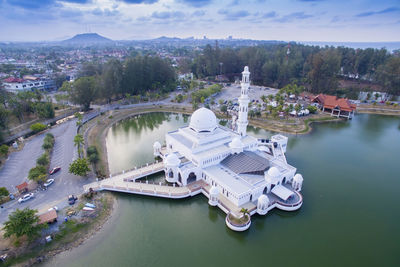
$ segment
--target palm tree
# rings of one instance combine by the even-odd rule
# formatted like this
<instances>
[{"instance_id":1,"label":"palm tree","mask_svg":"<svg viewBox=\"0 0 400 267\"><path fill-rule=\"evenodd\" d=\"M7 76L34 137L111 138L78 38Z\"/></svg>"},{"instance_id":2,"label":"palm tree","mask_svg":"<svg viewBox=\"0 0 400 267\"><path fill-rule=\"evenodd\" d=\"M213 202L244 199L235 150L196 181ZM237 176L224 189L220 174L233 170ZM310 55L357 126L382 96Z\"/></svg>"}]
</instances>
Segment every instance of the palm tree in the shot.
<instances>
[{"instance_id":1,"label":"palm tree","mask_svg":"<svg viewBox=\"0 0 400 267\"><path fill-rule=\"evenodd\" d=\"M77 148L78 150L78 154L80 158L82 153L81 147L84 143L84 139L82 135L81 134L77 134L74 138L74 144Z\"/></svg>"},{"instance_id":2,"label":"palm tree","mask_svg":"<svg viewBox=\"0 0 400 267\"><path fill-rule=\"evenodd\" d=\"M265 97L267 96L263 95L260 97L263 102L265 103L267 98Z\"/></svg>"},{"instance_id":3,"label":"palm tree","mask_svg":"<svg viewBox=\"0 0 400 267\"><path fill-rule=\"evenodd\" d=\"M241 208L240 213L242 213L244 217L247 213L249 216L249 212L248 209L244 208Z\"/></svg>"}]
</instances>

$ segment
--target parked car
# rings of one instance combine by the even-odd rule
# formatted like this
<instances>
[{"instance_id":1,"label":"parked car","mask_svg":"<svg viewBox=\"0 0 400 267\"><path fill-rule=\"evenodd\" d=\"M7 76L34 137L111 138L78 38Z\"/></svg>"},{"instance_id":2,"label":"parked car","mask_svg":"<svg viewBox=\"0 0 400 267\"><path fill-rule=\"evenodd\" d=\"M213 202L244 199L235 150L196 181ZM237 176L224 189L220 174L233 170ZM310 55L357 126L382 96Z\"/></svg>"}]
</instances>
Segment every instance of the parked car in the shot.
<instances>
[{"instance_id":1,"label":"parked car","mask_svg":"<svg viewBox=\"0 0 400 267\"><path fill-rule=\"evenodd\" d=\"M50 175L54 174L61 170L61 167L57 166L58 167L55 167L51 170L49 172Z\"/></svg>"},{"instance_id":2,"label":"parked car","mask_svg":"<svg viewBox=\"0 0 400 267\"><path fill-rule=\"evenodd\" d=\"M57 213L58 211L59 210L57 206L54 206L50 208L49 207L48 211L55 210Z\"/></svg>"},{"instance_id":3,"label":"parked car","mask_svg":"<svg viewBox=\"0 0 400 267\"><path fill-rule=\"evenodd\" d=\"M46 187L47 187L51 185L54 181L54 179L48 179L47 178L46 183L42 184Z\"/></svg>"},{"instance_id":4,"label":"parked car","mask_svg":"<svg viewBox=\"0 0 400 267\"><path fill-rule=\"evenodd\" d=\"M69 205L71 205L75 204L75 202L78 198L77 197L73 195L69 195L68 197L68 201Z\"/></svg>"},{"instance_id":5,"label":"parked car","mask_svg":"<svg viewBox=\"0 0 400 267\"><path fill-rule=\"evenodd\" d=\"M18 201L20 204L24 202L29 200L30 199L34 197L34 194L32 193L28 193L30 194L25 194L25 195L18 199Z\"/></svg>"}]
</instances>

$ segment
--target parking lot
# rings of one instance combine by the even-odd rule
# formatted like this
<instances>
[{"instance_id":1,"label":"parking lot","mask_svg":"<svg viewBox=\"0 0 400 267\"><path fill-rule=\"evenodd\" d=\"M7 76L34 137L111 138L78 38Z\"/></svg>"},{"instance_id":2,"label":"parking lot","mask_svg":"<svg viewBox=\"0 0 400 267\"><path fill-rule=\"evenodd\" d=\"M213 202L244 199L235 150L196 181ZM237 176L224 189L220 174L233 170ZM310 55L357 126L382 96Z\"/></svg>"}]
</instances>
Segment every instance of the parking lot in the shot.
<instances>
[{"instance_id":1,"label":"parking lot","mask_svg":"<svg viewBox=\"0 0 400 267\"><path fill-rule=\"evenodd\" d=\"M230 99L233 103L237 102L238 98L239 98L241 93L241 89L240 84L232 84L229 86L227 86L223 88L220 94L216 97L215 102L218 103L220 99L229 101ZM267 96L271 94L274 95L280 90L267 87L251 85L248 94L251 101L253 100L257 101L258 99L259 103L262 103L261 96L263 95Z\"/></svg>"}]
</instances>

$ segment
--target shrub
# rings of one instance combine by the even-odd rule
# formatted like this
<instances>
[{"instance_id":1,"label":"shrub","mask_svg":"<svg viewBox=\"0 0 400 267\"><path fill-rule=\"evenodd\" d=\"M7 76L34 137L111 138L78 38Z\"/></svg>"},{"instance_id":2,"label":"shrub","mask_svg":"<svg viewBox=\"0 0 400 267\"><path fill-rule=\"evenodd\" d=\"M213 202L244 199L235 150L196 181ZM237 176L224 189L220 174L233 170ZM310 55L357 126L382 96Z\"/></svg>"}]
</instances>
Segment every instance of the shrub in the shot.
<instances>
[{"instance_id":1,"label":"shrub","mask_svg":"<svg viewBox=\"0 0 400 267\"><path fill-rule=\"evenodd\" d=\"M46 150L49 150L53 148L55 140L53 135L51 133L47 133L43 141L43 143L42 148Z\"/></svg>"},{"instance_id":2,"label":"shrub","mask_svg":"<svg viewBox=\"0 0 400 267\"><path fill-rule=\"evenodd\" d=\"M36 133L39 132L40 132L46 129L47 128L46 125L45 125L41 123L34 123L36 124L32 124L30 127L31 130Z\"/></svg>"},{"instance_id":3,"label":"shrub","mask_svg":"<svg viewBox=\"0 0 400 267\"><path fill-rule=\"evenodd\" d=\"M0 187L0 196L8 196L9 195L9 191L5 188L7 187Z\"/></svg>"},{"instance_id":4,"label":"shrub","mask_svg":"<svg viewBox=\"0 0 400 267\"><path fill-rule=\"evenodd\" d=\"M36 161L37 165L46 166L49 164L49 157L47 153L42 154Z\"/></svg>"},{"instance_id":5,"label":"shrub","mask_svg":"<svg viewBox=\"0 0 400 267\"><path fill-rule=\"evenodd\" d=\"M38 165L30 169L28 176L28 179L38 182L40 182L44 181L47 177L46 169L44 166Z\"/></svg>"},{"instance_id":6,"label":"shrub","mask_svg":"<svg viewBox=\"0 0 400 267\"><path fill-rule=\"evenodd\" d=\"M307 108L311 114L312 112L313 114L317 112L317 107L309 105Z\"/></svg>"},{"instance_id":7,"label":"shrub","mask_svg":"<svg viewBox=\"0 0 400 267\"><path fill-rule=\"evenodd\" d=\"M9 147L6 145L4 144L0 146L0 155L1 153L4 157L5 156L7 155L9 151Z\"/></svg>"}]
</instances>

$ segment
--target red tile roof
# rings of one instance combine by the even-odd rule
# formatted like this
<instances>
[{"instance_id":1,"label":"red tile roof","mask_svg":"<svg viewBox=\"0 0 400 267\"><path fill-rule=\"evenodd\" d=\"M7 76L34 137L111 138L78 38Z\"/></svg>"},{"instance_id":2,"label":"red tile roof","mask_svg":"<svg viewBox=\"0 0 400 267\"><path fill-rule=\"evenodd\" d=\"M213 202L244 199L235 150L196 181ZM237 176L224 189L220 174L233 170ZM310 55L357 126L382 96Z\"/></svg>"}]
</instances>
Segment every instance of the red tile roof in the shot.
<instances>
[{"instance_id":1,"label":"red tile roof","mask_svg":"<svg viewBox=\"0 0 400 267\"><path fill-rule=\"evenodd\" d=\"M351 103L348 99L344 98L338 98L335 96L322 94L318 94L312 101L313 102L317 102L321 104L324 108L333 109L337 107L344 111L348 111L350 112L356 109L356 105Z\"/></svg>"},{"instance_id":2,"label":"red tile roof","mask_svg":"<svg viewBox=\"0 0 400 267\"><path fill-rule=\"evenodd\" d=\"M9 83L19 83L24 81L25 80L18 78L10 77L8 78L3 80L4 82Z\"/></svg>"},{"instance_id":3,"label":"red tile roof","mask_svg":"<svg viewBox=\"0 0 400 267\"><path fill-rule=\"evenodd\" d=\"M19 190L17 191L21 191L24 190L28 188L28 184L29 183L25 182L21 184L16 186L16 188Z\"/></svg>"}]
</instances>

